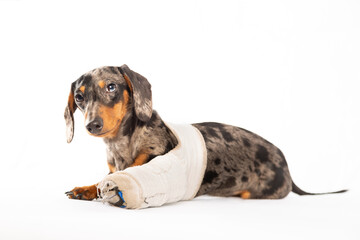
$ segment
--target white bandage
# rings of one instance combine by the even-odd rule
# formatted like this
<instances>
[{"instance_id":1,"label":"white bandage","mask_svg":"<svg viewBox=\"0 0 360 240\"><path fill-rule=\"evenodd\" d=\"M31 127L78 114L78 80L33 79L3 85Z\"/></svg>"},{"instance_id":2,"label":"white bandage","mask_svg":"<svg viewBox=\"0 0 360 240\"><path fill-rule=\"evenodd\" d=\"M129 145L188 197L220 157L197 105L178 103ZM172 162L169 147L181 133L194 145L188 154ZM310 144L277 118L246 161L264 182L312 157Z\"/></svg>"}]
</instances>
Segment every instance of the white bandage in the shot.
<instances>
[{"instance_id":1,"label":"white bandage","mask_svg":"<svg viewBox=\"0 0 360 240\"><path fill-rule=\"evenodd\" d=\"M105 177L98 185L103 199L108 202L114 204L120 200L120 196L118 196L115 189L117 189L121 191L126 208L144 208L154 206L160 206L167 203L193 199L196 195L201 185L206 167L207 159L207 154L204 140L200 132L194 127L190 125L182 125L166 124L174 134L178 141L178 145L172 150L163 156L158 156L142 166L131 167L114 173Z\"/></svg>"}]
</instances>

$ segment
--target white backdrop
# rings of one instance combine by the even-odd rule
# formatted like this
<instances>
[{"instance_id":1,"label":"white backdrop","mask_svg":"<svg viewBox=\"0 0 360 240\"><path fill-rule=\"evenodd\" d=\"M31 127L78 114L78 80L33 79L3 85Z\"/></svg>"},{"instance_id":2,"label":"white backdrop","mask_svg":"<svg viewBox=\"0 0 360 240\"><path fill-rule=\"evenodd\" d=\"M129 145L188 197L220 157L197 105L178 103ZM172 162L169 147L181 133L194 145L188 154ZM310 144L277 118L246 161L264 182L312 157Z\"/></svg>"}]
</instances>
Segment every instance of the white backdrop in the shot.
<instances>
[{"instance_id":1,"label":"white backdrop","mask_svg":"<svg viewBox=\"0 0 360 240\"><path fill-rule=\"evenodd\" d=\"M1 140L0 163L1 196L0 239L58 239L82 237L150 237L165 238L177 232L175 239L193 236L213 238L224 237L261 237L287 239L299 239L315 237L359 239L360 233L356 226L360 213L357 199L360 195L359 154L360 115L359 111L360 51L360 1L265 1L57 1L10 1L0 1L0 18ZM81 113L75 113L75 138L70 145L66 144L63 114L71 83L85 72L100 66L125 64L149 79L153 90L153 106L164 120L177 123L216 121L243 127L262 136L282 149L287 159L292 176L297 185L307 191L319 192L350 189L348 193L334 196L302 197L293 194L281 201L243 201L239 199L201 198L160 208L141 211L120 210L95 202L70 201L62 194L73 187L97 183L107 172L105 147L101 139L90 137L85 131Z\"/></svg>"}]
</instances>

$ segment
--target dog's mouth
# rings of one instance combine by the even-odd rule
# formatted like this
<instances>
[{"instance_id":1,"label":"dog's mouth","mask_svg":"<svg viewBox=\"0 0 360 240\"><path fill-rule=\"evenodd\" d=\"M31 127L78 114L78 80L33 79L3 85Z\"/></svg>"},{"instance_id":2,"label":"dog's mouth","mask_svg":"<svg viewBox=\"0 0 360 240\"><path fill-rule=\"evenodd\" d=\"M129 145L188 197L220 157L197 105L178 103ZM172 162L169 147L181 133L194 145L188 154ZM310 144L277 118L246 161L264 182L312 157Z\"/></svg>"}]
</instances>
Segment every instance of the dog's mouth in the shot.
<instances>
[{"instance_id":1,"label":"dog's mouth","mask_svg":"<svg viewBox=\"0 0 360 240\"><path fill-rule=\"evenodd\" d=\"M113 137L117 134L117 130L119 127L121 122L122 121L118 120L115 125L114 127L109 130L107 130L103 132L98 133L98 134L88 132L90 133L88 134L98 137L107 137L111 135Z\"/></svg>"}]
</instances>

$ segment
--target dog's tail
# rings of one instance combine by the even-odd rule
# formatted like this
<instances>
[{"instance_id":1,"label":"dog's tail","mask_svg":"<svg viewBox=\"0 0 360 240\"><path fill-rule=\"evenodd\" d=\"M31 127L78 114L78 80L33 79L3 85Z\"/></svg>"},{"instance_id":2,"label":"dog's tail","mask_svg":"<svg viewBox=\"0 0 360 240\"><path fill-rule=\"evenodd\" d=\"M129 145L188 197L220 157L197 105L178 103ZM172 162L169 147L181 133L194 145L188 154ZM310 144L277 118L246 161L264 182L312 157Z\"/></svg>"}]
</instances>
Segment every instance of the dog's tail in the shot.
<instances>
[{"instance_id":1,"label":"dog's tail","mask_svg":"<svg viewBox=\"0 0 360 240\"><path fill-rule=\"evenodd\" d=\"M334 192L318 193L310 193L306 192L301 189L292 181L292 192L293 192L299 195L318 195L331 194L335 194L347 192L349 190L342 190Z\"/></svg>"}]
</instances>

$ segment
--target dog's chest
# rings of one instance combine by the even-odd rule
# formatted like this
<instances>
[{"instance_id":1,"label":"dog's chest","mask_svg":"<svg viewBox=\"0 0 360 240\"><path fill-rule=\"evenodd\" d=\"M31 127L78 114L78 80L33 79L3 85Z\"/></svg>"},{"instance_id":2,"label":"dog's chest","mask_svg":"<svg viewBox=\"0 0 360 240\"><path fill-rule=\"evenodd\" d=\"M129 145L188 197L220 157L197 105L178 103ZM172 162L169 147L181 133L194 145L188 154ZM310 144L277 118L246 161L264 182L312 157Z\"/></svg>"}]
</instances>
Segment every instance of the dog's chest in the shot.
<instances>
[{"instance_id":1,"label":"dog's chest","mask_svg":"<svg viewBox=\"0 0 360 240\"><path fill-rule=\"evenodd\" d=\"M115 166L117 170L123 170L129 166L133 163L133 159L129 145L129 140L125 138L121 139L123 140L120 140L112 142L107 142L105 141L107 148L107 158L109 163Z\"/></svg>"}]
</instances>

